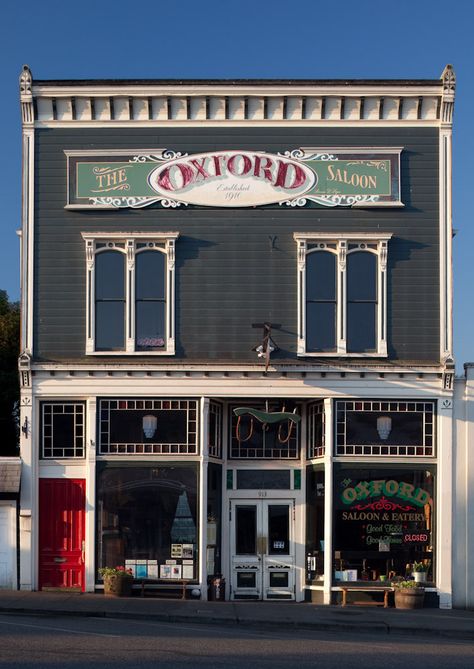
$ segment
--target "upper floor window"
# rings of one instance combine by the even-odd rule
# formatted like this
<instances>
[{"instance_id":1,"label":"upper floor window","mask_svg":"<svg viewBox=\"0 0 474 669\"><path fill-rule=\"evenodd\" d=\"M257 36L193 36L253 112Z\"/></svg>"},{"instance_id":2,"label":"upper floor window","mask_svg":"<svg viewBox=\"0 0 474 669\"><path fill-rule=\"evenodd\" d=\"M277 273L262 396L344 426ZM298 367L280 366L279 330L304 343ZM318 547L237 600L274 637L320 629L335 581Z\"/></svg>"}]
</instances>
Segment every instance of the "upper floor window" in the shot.
<instances>
[{"instance_id":1,"label":"upper floor window","mask_svg":"<svg viewBox=\"0 0 474 669\"><path fill-rule=\"evenodd\" d=\"M294 233L298 246L298 355L338 356L387 356L386 325L386 269L389 234L333 235L306 233Z\"/></svg>"},{"instance_id":2,"label":"upper floor window","mask_svg":"<svg viewBox=\"0 0 474 669\"><path fill-rule=\"evenodd\" d=\"M87 270L87 332L86 353L103 354L119 353L136 354L175 354L174 315L174 275L175 241L179 233L171 232L152 236L147 233L137 233L132 236L125 233L107 233L83 234L86 244Z\"/></svg>"}]
</instances>

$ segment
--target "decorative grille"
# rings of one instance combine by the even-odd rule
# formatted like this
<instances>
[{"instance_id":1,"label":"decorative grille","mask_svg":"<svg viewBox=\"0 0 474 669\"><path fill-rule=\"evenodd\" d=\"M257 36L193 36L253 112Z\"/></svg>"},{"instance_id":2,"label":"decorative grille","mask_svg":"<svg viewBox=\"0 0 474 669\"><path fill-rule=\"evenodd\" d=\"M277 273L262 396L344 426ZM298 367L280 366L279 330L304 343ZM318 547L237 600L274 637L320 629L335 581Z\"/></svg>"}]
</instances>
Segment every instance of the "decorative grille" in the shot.
<instances>
[{"instance_id":1,"label":"decorative grille","mask_svg":"<svg viewBox=\"0 0 474 669\"><path fill-rule=\"evenodd\" d=\"M242 416L240 421L233 411L236 406L231 406L230 411L230 420L231 430L229 454L230 459L295 459L299 457L299 425L288 421L264 425L252 416ZM282 411L282 404L275 405L244 405L267 411Z\"/></svg>"},{"instance_id":2,"label":"decorative grille","mask_svg":"<svg viewBox=\"0 0 474 669\"><path fill-rule=\"evenodd\" d=\"M197 414L198 406L197 400L171 399L103 399L99 401L100 431L100 454L128 455L133 454L139 455L146 454L169 455L197 454L198 430ZM143 418L150 416L156 417L155 433L147 438L143 429Z\"/></svg>"},{"instance_id":3,"label":"decorative grille","mask_svg":"<svg viewBox=\"0 0 474 669\"><path fill-rule=\"evenodd\" d=\"M84 405L79 403L45 403L41 404L42 440L41 458L45 459L83 458L85 454L84 411Z\"/></svg>"},{"instance_id":4,"label":"decorative grille","mask_svg":"<svg viewBox=\"0 0 474 669\"><path fill-rule=\"evenodd\" d=\"M435 402L379 401L336 401L336 455L343 456L365 455L398 457L435 456Z\"/></svg>"}]
</instances>

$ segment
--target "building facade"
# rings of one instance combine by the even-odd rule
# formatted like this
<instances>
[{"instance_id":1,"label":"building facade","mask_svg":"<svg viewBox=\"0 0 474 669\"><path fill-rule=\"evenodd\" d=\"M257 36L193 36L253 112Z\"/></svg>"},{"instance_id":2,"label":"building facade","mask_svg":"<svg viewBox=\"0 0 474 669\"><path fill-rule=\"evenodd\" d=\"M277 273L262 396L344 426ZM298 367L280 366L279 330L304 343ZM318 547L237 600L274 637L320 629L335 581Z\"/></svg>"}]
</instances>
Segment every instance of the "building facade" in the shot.
<instances>
[{"instance_id":1,"label":"building facade","mask_svg":"<svg viewBox=\"0 0 474 669\"><path fill-rule=\"evenodd\" d=\"M359 581L370 587L412 572L414 561L426 565L428 604L449 608L452 604L453 394L451 248L451 141L455 78L449 65L439 80L367 81L36 81L26 66L20 78L23 137L21 428L22 479L19 517L21 589L70 588L91 591L102 588L98 568L122 564L151 589L170 589L184 582L190 596L207 598L209 580L222 574L227 598L335 602L345 581Z\"/></svg>"}]
</instances>

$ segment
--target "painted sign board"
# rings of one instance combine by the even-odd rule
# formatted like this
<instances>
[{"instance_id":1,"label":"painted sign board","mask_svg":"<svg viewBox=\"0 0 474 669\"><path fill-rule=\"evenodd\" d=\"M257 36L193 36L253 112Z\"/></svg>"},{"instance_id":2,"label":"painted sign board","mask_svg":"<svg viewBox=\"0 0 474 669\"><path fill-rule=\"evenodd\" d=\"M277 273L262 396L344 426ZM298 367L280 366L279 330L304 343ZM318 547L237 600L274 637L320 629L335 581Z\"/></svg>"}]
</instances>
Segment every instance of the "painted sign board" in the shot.
<instances>
[{"instance_id":1,"label":"painted sign board","mask_svg":"<svg viewBox=\"0 0 474 669\"><path fill-rule=\"evenodd\" d=\"M66 152L68 163L68 208L138 208L154 204L164 207L174 207L191 205L209 207L252 207L270 205L304 206L310 202L323 206L402 206L400 199L400 149L372 149L300 149L274 154L259 151L233 150L215 151L189 155L163 150L140 152L107 151L101 152Z\"/></svg>"}]
</instances>

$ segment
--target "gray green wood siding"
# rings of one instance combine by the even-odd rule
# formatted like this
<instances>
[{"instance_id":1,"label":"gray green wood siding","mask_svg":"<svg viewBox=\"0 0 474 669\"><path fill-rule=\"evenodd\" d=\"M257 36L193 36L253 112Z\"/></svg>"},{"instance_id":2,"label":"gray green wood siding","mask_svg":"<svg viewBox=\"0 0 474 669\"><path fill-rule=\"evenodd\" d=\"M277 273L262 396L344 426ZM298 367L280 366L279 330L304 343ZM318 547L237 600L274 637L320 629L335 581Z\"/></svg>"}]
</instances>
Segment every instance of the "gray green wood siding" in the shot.
<instances>
[{"instance_id":1,"label":"gray green wood siding","mask_svg":"<svg viewBox=\"0 0 474 669\"><path fill-rule=\"evenodd\" d=\"M296 244L292 232L389 232L394 235L389 244L388 281L388 331L389 361L437 361L439 357L439 228L438 195L438 131L434 128L224 128L182 128L36 129L35 178L35 263L34 358L41 360L85 360L86 287L84 243L80 233L100 231L180 231L176 246L176 354L170 360L257 362L252 347L259 343L261 332L252 328L252 323L268 321L283 325L273 334L280 350L271 358L296 362L297 288ZM303 146L324 147L361 146L402 146L401 177L403 209L295 208L280 206L246 209L221 209L182 207L174 210L150 207L138 210L66 211L66 158L63 150L165 148L191 153L225 149L263 150L274 153ZM152 358L158 364L167 358Z\"/></svg>"}]
</instances>

